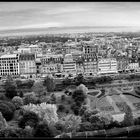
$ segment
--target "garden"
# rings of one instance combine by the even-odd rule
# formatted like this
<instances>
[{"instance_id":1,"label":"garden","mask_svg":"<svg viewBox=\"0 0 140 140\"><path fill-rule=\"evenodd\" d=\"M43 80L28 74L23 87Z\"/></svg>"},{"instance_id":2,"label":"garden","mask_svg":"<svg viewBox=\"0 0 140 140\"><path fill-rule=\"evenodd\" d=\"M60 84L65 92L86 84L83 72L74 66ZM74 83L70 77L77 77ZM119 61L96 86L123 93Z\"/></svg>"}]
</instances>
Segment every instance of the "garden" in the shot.
<instances>
[{"instance_id":1,"label":"garden","mask_svg":"<svg viewBox=\"0 0 140 140\"><path fill-rule=\"evenodd\" d=\"M88 95L88 88L84 85L80 83L77 86L69 88L64 92L58 95L54 93L55 85L53 77L47 77L41 82L34 82L31 87L32 92L26 93L21 92L17 91L17 85L15 81L10 77L8 77L4 87L6 92L0 94L0 137L7 138L27 138L44 137L49 138L60 137L64 138L69 137L68 134L71 133L76 136L80 133L86 133L90 134L90 132L100 131L101 132L103 129L110 132L110 129L126 127L130 126L139 125L140 123L140 119L134 119L132 113L131 109L125 104L123 105L124 119L121 123L114 120L111 114L100 110L96 108L91 109L89 100ZM104 108L110 110L110 107L106 107ZM100 137L102 134L100 132Z\"/></svg>"}]
</instances>

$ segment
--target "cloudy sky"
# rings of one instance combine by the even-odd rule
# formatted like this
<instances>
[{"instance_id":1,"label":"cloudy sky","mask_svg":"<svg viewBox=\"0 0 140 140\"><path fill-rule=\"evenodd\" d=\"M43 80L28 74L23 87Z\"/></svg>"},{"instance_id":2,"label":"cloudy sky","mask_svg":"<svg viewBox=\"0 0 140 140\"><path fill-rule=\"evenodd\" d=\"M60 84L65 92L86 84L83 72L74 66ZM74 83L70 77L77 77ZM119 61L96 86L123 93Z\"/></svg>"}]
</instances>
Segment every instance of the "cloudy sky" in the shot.
<instances>
[{"instance_id":1,"label":"cloudy sky","mask_svg":"<svg viewBox=\"0 0 140 140\"><path fill-rule=\"evenodd\" d=\"M0 31L1 29L32 28L53 27L77 26L140 26L140 2L0 2Z\"/></svg>"}]
</instances>

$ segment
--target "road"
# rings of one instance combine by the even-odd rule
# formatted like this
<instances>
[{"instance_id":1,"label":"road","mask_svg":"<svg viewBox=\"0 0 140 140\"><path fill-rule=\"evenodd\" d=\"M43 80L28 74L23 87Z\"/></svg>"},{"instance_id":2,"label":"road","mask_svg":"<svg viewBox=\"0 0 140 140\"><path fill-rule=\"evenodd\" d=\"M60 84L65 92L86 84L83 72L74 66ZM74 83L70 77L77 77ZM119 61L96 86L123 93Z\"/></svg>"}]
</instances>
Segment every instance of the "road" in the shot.
<instances>
[{"instance_id":1,"label":"road","mask_svg":"<svg viewBox=\"0 0 140 140\"><path fill-rule=\"evenodd\" d=\"M117 83L113 84L115 83L111 84L101 84L96 86L98 90L99 89L106 88L119 87L133 86L140 86L140 81L132 81L134 82L121 83Z\"/></svg>"}]
</instances>

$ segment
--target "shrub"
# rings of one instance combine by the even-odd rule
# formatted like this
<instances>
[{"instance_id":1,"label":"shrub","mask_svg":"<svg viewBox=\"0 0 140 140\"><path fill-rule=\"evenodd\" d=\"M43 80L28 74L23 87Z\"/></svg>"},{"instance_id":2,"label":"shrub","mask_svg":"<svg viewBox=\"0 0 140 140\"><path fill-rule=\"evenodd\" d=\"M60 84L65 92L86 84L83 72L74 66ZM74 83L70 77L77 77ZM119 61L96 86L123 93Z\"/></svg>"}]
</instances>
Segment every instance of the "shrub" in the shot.
<instances>
[{"instance_id":1,"label":"shrub","mask_svg":"<svg viewBox=\"0 0 140 140\"><path fill-rule=\"evenodd\" d=\"M99 116L95 115L91 115L89 118L89 122L92 123L99 123L97 122L101 121Z\"/></svg>"},{"instance_id":2,"label":"shrub","mask_svg":"<svg viewBox=\"0 0 140 140\"><path fill-rule=\"evenodd\" d=\"M60 112L64 112L65 108L65 106L61 104L59 105L58 106L58 110L56 111Z\"/></svg>"},{"instance_id":3,"label":"shrub","mask_svg":"<svg viewBox=\"0 0 140 140\"><path fill-rule=\"evenodd\" d=\"M39 119L36 113L29 111L27 111L19 121L18 123L19 127L24 128L26 127L24 126L30 126L34 128L35 126L36 128L37 123L38 125Z\"/></svg>"},{"instance_id":4,"label":"shrub","mask_svg":"<svg viewBox=\"0 0 140 140\"><path fill-rule=\"evenodd\" d=\"M75 115L79 115L80 106L79 108L76 104L77 103L73 103L71 106L71 110L73 111Z\"/></svg>"},{"instance_id":5,"label":"shrub","mask_svg":"<svg viewBox=\"0 0 140 140\"><path fill-rule=\"evenodd\" d=\"M10 138L13 137L18 137L18 138L22 137L23 133L23 130L20 128L11 127L7 127L0 130L0 137Z\"/></svg>"},{"instance_id":6,"label":"shrub","mask_svg":"<svg viewBox=\"0 0 140 140\"><path fill-rule=\"evenodd\" d=\"M56 98L55 94L51 94L50 99L51 103L54 104L56 103Z\"/></svg>"},{"instance_id":7,"label":"shrub","mask_svg":"<svg viewBox=\"0 0 140 140\"><path fill-rule=\"evenodd\" d=\"M19 95L22 99L23 95L23 92L21 91L20 90Z\"/></svg>"},{"instance_id":8,"label":"shrub","mask_svg":"<svg viewBox=\"0 0 140 140\"><path fill-rule=\"evenodd\" d=\"M134 119L134 124L136 125L140 125L140 117Z\"/></svg>"},{"instance_id":9,"label":"shrub","mask_svg":"<svg viewBox=\"0 0 140 140\"><path fill-rule=\"evenodd\" d=\"M27 80L23 82L22 82L21 86L24 87L26 87L30 89L30 87L31 89L35 81L30 79L28 80Z\"/></svg>"},{"instance_id":10,"label":"shrub","mask_svg":"<svg viewBox=\"0 0 140 140\"><path fill-rule=\"evenodd\" d=\"M35 137L53 137L53 133L49 128L48 124L44 123L40 123L40 125L39 123L35 129L34 136Z\"/></svg>"},{"instance_id":11,"label":"shrub","mask_svg":"<svg viewBox=\"0 0 140 140\"><path fill-rule=\"evenodd\" d=\"M39 103L48 102L49 101L49 97L45 96L43 96L39 98Z\"/></svg>"},{"instance_id":12,"label":"shrub","mask_svg":"<svg viewBox=\"0 0 140 140\"><path fill-rule=\"evenodd\" d=\"M56 129L62 132L64 131L64 129L63 122L59 121L58 122L57 121L55 125L54 125Z\"/></svg>"},{"instance_id":13,"label":"shrub","mask_svg":"<svg viewBox=\"0 0 140 140\"><path fill-rule=\"evenodd\" d=\"M31 94L27 95L23 98L24 105L26 105L32 103L33 104L37 104L38 103L38 99L35 95Z\"/></svg>"},{"instance_id":14,"label":"shrub","mask_svg":"<svg viewBox=\"0 0 140 140\"><path fill-rule=\"evenodd\" d=\"M92 126L90 122L84 122L80 124L80 128L79 131L81 132L88 131L92 131Z\"/></svg>"},{"instance_id":15,"label":"shrub","mask_svg":"<svg viewBox=\"0 0 140 140\"><path fill-rule=\"evenodd\" d=\"M76 76L75 79L76 85L79 85L84 83L84 78L82 74L78 74L77 78Z\"/></svg>"},{"instance_id":16,"label":"shrub","mask_svg":"<svg viewBox=\"0 0 140 140\"><path fill-rule=\"evenodd\" d=\"M17 88L20 88L22 84L22 82L23 81L19 80L14 81L16 82Z\"/></svg>"},{"instance_id":17,"label":"shrub","mask_svg":"<svg viewBox=\"0 0 140 140\"><path fill-rule=\"evenodd\" d=\"M24 130L23 129L23 133L22 137L29 138L33 138L33 134L34 136L33 131L34 129L29 126L26 126Z\"/></svg>"},{"instance_id":18,"label":"shrub","mask_svg":"<svg viewBox=\"0 0 140 140\"><path fill-rule=\"evenodd\" d=\"M23 107L23 99L18 96L16 96L12 99L12 103L15 105L16 109L19 109L22 105Z\"/></svg>"},{"instance_id":19,"label":"shrub","mask_svg":"<svg viewBox=\"0 0 140 140\"><path fill-rule=\"evenodd\" d=\"M28 128L29 129L25 128L25 129L14 127L7 127L0 130L0 137L7 138L33 138L33 132L31 128L30 129Z\"/></svg>"},{"instance_id":20,"label":"shrub","mask_svg":"<svg viewBox=\"0 0 140 140\"><path fill-rule=\"evenodd\" d=\"M116 121L111 121L109 125L108 124L108 129L115 128L123 127L120 122Z\"/></svg>"},{"instance_id":21,"label":"shrub","mask_svg":"<svg viewBox=\"0 0 140 140\"><path fill-rule=\"evenodd\" d=\"M107 129L113 121L113 116L112 118L111 114L104 113L100 112L102 113L98 113L99 116L102 123L103 123L105 129L106 128Z\"/></svg>"},{"instance_id":22,"label":"shrub","mask_svg":"<svg viewBox=\"0 0 140 140\"><path fill-rule=\"evenodd\" d=\"M100 112L96 109L94 110L86 109L88 110L85 110L84 114L82 116L82 122L90 121L90 117L93 115L95 115Z\"/></svg>"},{"instance_id":23,"label":"shrub","mask_svg":"<svg viewBox=\"0 0 140 140\"><path fill-rule=\"evenodd\" d=\"M68 115L64 117L61 118L60 122L63 126L64 130L63 128L64 132L75 132L80 128L81 118L80 116L76 116L72 114Z\"/></svg>"},{"instance_id":24,"label":"shrub","mask_svg":"<svg viewBox=\"0 0 140 140\"><path fill-rule=\"evenodd\" d=\"M65 95L61 95L61 101L65 101L66 97Z\"/></svg>"},{"instance_id":25,"label":"shrub","mask_svg":"<svg viewBox=\"0 0 140 140\"><path fill-rule=\"evenodd\" d=\"M6 102L2 101L0 103L0 111L5 119L8 121L12 119L14 114L15 108L13 104L9 102L4 101Z\"/></svg>"},{"instance_id":26,"label":"shrub","mask_svg":"<svg viewBox=\"0 0 140 140\"><path fill-rule=\"evenodd\" d=\"M6 98L5 94L1 93L3 94L0 94L0 100L7 100L7 96Z\"/></svg>"},{"instance_id":27,"label":"shrub","mask_svg":"<svg viewBox=\"0 0 140 140\"><path fill-rule=\"evenodd\" d=\"M79 115L82 116L85 112L85 111L89 109L89 107L85 105L84 105L80 108L79 113Z\"/></svg>"},{"instance_id":28,"label":"shrub","mask_svg":"<svg viewBox=\"0 0 140 140\"><path fill-rule=\"evenodd\" d=\"M69 110L66 110L65 113L68 114L69 112Z\"/></svg>"}]
</instances>

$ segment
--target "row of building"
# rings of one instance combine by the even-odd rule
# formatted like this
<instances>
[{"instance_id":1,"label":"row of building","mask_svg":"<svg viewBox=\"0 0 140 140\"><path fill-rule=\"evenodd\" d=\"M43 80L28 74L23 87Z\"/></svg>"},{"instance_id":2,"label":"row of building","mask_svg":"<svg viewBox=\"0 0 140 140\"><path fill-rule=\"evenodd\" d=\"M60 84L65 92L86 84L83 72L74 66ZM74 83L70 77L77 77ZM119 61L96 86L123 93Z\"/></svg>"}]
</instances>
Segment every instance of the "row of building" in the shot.
<instances>
[{"instance_id":1,"label":"row of building","mask_svg":"<svg viewBox=\"0 0 140 140\"><path fill-rule=\"evenodd\" d=\"M127 58L123 58L119 57L118 59L114 58L98 58L97 56L93 58L86 58L86 56L82 55L77 56L74 60L74 58L72 54L64 54L66 55L60 54L54 54L56 55L51 54L45 55L41 57L37 57L36 54L32 53L22 53L18 54L10 54L2 55L0 58L0 77L2 78L6 76L11 75L14 77L17 77L22 76L28 78L34 78L49 75L47 74L58 75L63 75L67 76L73 74L71 75L75 75L81 73L87 75L92 75L112 73L118 73L119 71L128 70L139 70L139 64L138 60L130 60Z\"/></svg>"},{"instance_id":2,"label":"row of building","mask_svg":"<svg viewBox=\"0 0 140 140\"><path fill-rule=\"evenodd\" d=\"M112 74L127 70L133 70L138 71L140 66L140 49L130 45L124 52L116 49L109 44L105 45L96 44L96 42L88 41L89 42L74 43L72 42L64 43L62 48L61 43L57 43L55 47L53 47L53 44L40 43L36 45L22 44L18 49L8 53L0 55L0 78L6 77L7 75L11 75L14 77L19 77L34 78L49 75L47 74L60 75L65 75L63 76L71 75L75 75L81 73L86 75L90 75L107 74L107 73Z\"/></svg>"}]
</instances>

